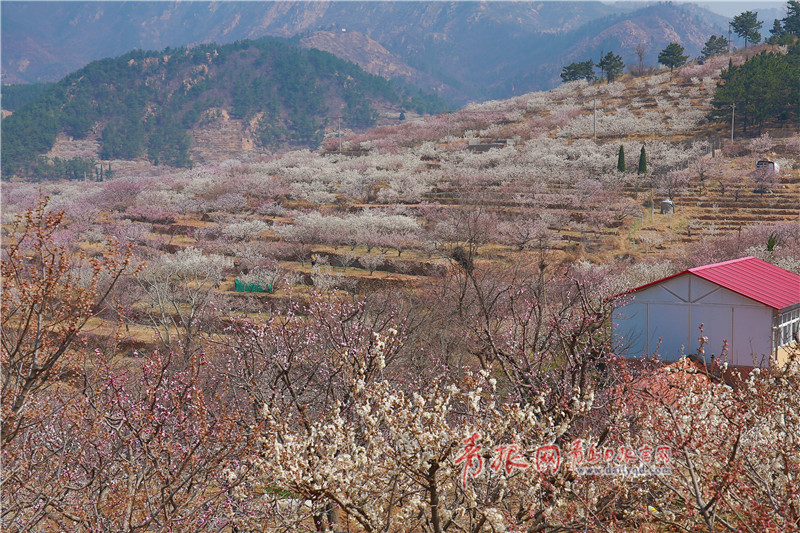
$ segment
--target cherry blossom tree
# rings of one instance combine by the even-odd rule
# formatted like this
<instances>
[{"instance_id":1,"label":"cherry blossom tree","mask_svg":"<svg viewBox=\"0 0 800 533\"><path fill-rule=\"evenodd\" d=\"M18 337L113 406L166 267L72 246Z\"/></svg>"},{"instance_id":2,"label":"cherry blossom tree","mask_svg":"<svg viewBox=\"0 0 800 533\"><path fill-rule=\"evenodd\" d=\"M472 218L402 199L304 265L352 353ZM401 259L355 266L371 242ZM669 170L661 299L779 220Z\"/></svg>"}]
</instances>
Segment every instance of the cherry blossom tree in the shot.
<instances>
[{"instance_id":1,"label":"cherry blossom tree","mask_svg":"<svg viewBox=\"0 0 800 533\"><path fill-rule=\"evenodd\" d=\"M134 221L158 224L171 224L175 222L177 218L177 213L171 210L149 204L137 204L127 208L124 213L124 217Z\"/></svg>"},{"instance_id":2,"label":"cherry blossom tree","mask_svg":"<svg viewBox=\"0 0 800 533\"><path fill-rule=\"evenodd\" d=\"M304 225L302 223L280 225L276 224L273 228L274 233L279 237L289 242L297 245L297 257L304 266L308 259L310 252L310 247L313 243L318 242L314 230L308 225Z\"/></svg>"},{"instance_id":3,"label":"cherry blossom tree","mask_svg":"<svg viewBox=\"0 0 800 533\"><path fill-rule=\"evenodd\" d=\"M779 173L775 171L775 169L767 167L757 169L751 173L751 177L755 186L755 191L759 193L762 197L766 193L770 192L780 184L781 180Z\"/></svg>"},{"instance_id":4,"label":"cherry blossom tree","mask_svg":"<svg viewBox=\"0 0 800 533\"><path fill-rule=\"evenodd\" d=\"M351 251L346 251L338 256L338 260L341 265L345 271L349 267L355 264L358 258L357 254Z\"/></svg>"},{"instance_id":5,"label":"cherry blossom tree","mask_svg":"<svg viewBox=\"0 0 800 533\"><path fill-rule=\"evenodd\" d=\"M794 134L786 143L786 148L789 153L796 154L800 154L800 136Z\"/></svg>"},{"instance_id":6,"label":"cherry blossom tree","mask_svg":"<svg viewBox=\"0 0 800 533\"><path fill-rule=\"evenodd\" d=\"M246 241L258 236L269 229L269 225L261 220L245 220L240 222L233 222L224 224L221 230L222 235L235 241Z\"/></svg>"},{"instance_id":7,"label":"cherry blossom tree","mask_svg":"<svg viewBox=\"0 0 800 533\"><path fill-rule=\"evenodd\" d=\"M553 485L558 492L565 485L565 473L536 472L532 450L539 445L552 445L569 426L543 417L536 400L525 406L500 402L493 378L479 377L474 385L463 387L433 383L418 393L405 393L385 379L369 384L356 375L351 408L338 407L311 423L310 432L298 433L279 411L263 409L268 431L264 432L258 456L252 458L253 486L263 485L266 480L274 480L315 506L334 503L346 521L366 531L402 530L425 530L441 532L455 527L472 531L523 528L538 530L547 522L543 517ZM374 348L377 358L388 339L380 338ZM581 411L589 406L576 400L572 407Z\"/></svg>"},{"instance_id":8,"label":"cherry blossom tree","mask_svg":"<svg viewBox=\"0 0 800 533\"><path fill-rule=\"evenodd\" d=\"M701 343L700 365L687 360L658 372L655 377L630 384L631 394L626 396L629 408L619 414L636 413L623 428L633 444L656 441L668 444L672 451L672 475L649 478L645 483L650 520L670 528L686 529L767 530L793 530L800 525L800 504L796 478L800 459L796 453L799 418L796 411L798 370L796 353L785 368L762 371L756 369L745 379L734 372L735 386L728 385L721 378L726 371L725 346L717 360L704 358L705 352L714 348ZM639 509L640 516L648 513L643 504Z\"/></svg>"},{"instance_id":9,"label":"cherry blossom tree","mask_svg":"<svg viewBox=\"0 0 800 533\"><path fill-rule=\"evenodd\" d=\"M700 185L700 194L703 195L703 190L706 186L706 180L714 175L721 173L721 165L718 160L707 156L703 156L692 161L687 169L690 174L697 177Z\"/></svg>"},{"instance_id":10,"label":"cherry blossom tree","mask_svg":"<svg viewBox=\"0 0 800 533\"><path fill-rule=\"evenodd\" d=\"M181 351L187 358L201 348L198 344L198 336L208 319L215 290L221 281L225 272L233 266L232 259L216 254L204 254L200 250L190 247L179 251L175 255L163 255L137 276L144 302L141 310L160 341L167 350L175 349Z\"/></svg>"},{"instance_id":11,"label":"cherry blossom tree","mask_svg":"<svg viewBox=\"0 0 800 533\"><path fill-rule=\"evenodd\" d=\"M554 218L547 213L537 214L531 210L526 210L521 213L498 225L498 232L504 242L515 246L520 250L537 247L552 247L553 243L561 238L558 234L549 229L550 221Z\"/></svg>"},{"instance_id":12,"label":"cherry blossom tree","mask_svg":"<svg viewBox=\"0 0 800 533\"><path fill-rule=\"evenodd\" d=\"M232 485L224 473L225 464L239 457L245 443L233 419L218 412L208 375L203 375L204 361L197 357L188 365L181 363L179 371L169 355L153 354L122 369L109 366L105 354L93 353L92 363L75 373L81 377L75 384L62 383L58 390L50 390L42 400L55 408L41 425L27 425L20 430L19 439L4 446L3 506L2 525L11 530L35 530L118 531L188 529L199 531L222 528L229 518L226 507Z\"/></svg>"},{"instance_id":13,"label":"cherry blossom tree","mask_svg":"<svg viewBox=\"0 0 800 533\"><path fill-rule=\"evenodd\" d=\"M384 264L385 260L384 256L378 255L367 255L359 258L359 261L364 268L368 270L370 275L373 275L374 271Z\"/></svg>"},{"instance_id":14,"label":"cherry blossom tree","mask_svg":"<svg viewBox=\"0 0 800 533\"><path fill-rule=\"evenodd\" d=\"M670 200L674 200L677 195L685 189L689 181L687 172L683 170L671 170L667 172L660 172L653 175L654 184L659 192L666 195Z\"/></svg>"},{"instance_id":15,"label":"cherry blossom tree","mask_svg":"<svg viewBox=\"0 0 800 533\"><path fill-rule=\"evenodd\" d=\"M12 442L22 428L41 423L50 411L36 398L74 370L73 366L80 363L70 358L70 350L91 319L101 312L115 284L124 274L133 272L130 253L109 245L101 257L87 258L83 253L74 257L67 249L52 242L52 237L62 223L63 213L50 213L47 209L48 199L44 196L38 206L23 213L16 219L2 257L2 276L3 280L1 325L2 337L2 445ZM84 263L88 269L78 269Z\"/></svg>"},{"instance_id":16,"label":"cherry blossom tree","mask_svg":"<svg viewBox=\"0 0 800 533\"><path fill-rule=\"evenodd\" d=\"M754 153L760 156L760 155L770 151L774 148L776 144L774 140L772 139L768 133L764 133L758 137L751 140L749 144L750 150Z\"/></svg>"},{"instance_id":17,"label":"cherry blossom tree","mask_svg":"<svg viewBox=\"0 0 800 533\"><path fill-rule=\"evenodd\" d=\"M176 372L170 357L155 355L143 363L140 372L110 368L108 355L98 350L89 353L79 341L90 320L101 312L115 285L125 273L134 273L129 254L120 254L110 247L107 254L90 259L69 254L49 240L62 222L62 214L48 212L46 198L37 207L21 216L5 247L2 265L4 284L2 305L3 413L2 438L2 528L10 530L69 530L204 529L225 515L219 509L226 499L228 485L218 476L224 460L237 453L236 439L230 437L235 425L228 418L212 415L198 386L202 362L199 358Z\"/></svg>"},{"instance_id":18,"label":"cherry blossom tree","mask_svg":"<svg viewBox=\"0 0 800 533\"><path fill-rule=\"evenodd\" d=\"M480 194L471 194L468 190L462 198L459 206L455 209L438 211L439 218L436 222L435 231L436 239L446 243L446 249L453 261L468 270L473 269L480 247L493 240L496 234L497 221L487 206Z\"/></svg>"}]
</instances>

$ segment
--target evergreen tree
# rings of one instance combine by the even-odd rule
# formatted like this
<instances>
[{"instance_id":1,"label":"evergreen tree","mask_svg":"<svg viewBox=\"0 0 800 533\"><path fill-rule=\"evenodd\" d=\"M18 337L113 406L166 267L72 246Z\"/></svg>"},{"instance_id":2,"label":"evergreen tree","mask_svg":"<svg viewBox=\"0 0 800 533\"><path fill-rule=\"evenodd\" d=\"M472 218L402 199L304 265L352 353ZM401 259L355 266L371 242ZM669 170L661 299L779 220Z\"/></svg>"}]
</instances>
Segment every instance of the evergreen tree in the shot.
<instances>
[{"instance_id":1,"label":"evergreen tree","mask_svg":"<svg viewBox=\"0 0 800 533\"><path fill-rule=\"evenodd\" d=\"M783 24L783 30L788 34L800 37L800 1L796 0L789 0L787 3L787 16L782 20Z\"/></svg>"},{"instance_id":2,"label":"evergreen tree","mask_svg":"<svg viewBox=\"0 0 800 533\"><path fill-rule=\"evenodd\" d=\"M12 85L3 85L2 90L2 108L9 111L16 111L29 102L33 101L45 91L54 85L53 83L41 82L43 83L36 83Z\"/></svg>"},{"instance_id":3,"label":"evergreen tree","mask_svg":"<svg viewBox=\"0 0 800 533\"><path fill-rule=\"evenodd\" d=\"M659 53L658 58L658 62L670 68L670 78L672 78L673 68L683 66L688 58L687 54L683 56L684 48L676 42L672 42Z\"/></svg>"},{"instance_id":4,"label":"evergreen tree","mask_svg":"<svg viewBox=\"0 0 800 533\"><path fill-rule=\"evenodd\" d=\"M720 36L712 35L706 42L701 52L702 56L705 58L709 58L716 55L720 55L726 53L728 50L729 42L727 38L721 35Z\"/></svg>"},{"instance_id":5,"label":"evergreen tree","mask_svg":"<svg viewBox=\"0 0 800 533\"><path fill-rule=\"evenodd\" d=\"M590 59L582 62L574 62L567 65L562 68L561 77L564 82L569 82L584 79L587 81L591 81L595 79L594 68L594 62Z\"/></svg>"},{"instance_id":6,"label":"evergreen tree","mask_svg":"<svg viewBox=\"0 0 800 533\"><path fill-rule=\"evenodd\" d=\"M734 17L731 24L734 33L744 39L746 49L748 42L755 44L761 41L761 35L759 31L763 27L763 22L759 21L757 12L751 11L746 11Z\"/></svg>"},{"instance_id":7,"label":"evergreen tree","mask_svg":"<svg viewBox=\"0 0 800 533\"><path fill-rule=\"evenodd\" d=\"M753 57L740 66L731 65L722 74L722 83L716 91L712 103L713 110L710 117L729 122L733 105L735 105L736 124L742 127L746 134L748 127L755 125L760 129L764 123L773 120L786 121L797 115L800 104L800 46L794 45L788 54L763 53Z\"/></svg>"},{"instance_id":8,"label":"evergreen tree","mask_svg":"<svg viewBox=\"0 0 800 533\"><path fill-rule=\"evenodd\" d=\"M609 83L620 77L623 71L624 63L620 55L609 52L596 64L601 69L601 73L605 71L606 78Z\"/></svg>"},{"instance_id":9,"label":"evergreen tree","mask_svg":"<svg viewBox=\"0 0 800 533\"><path fill-rule=\"evenodd\" d=\"M765 42L769 44L778 45L785 34L780 19L774 19L773 27L769 30L771 35Z\"/></svg>"},{"instance_id":10,"label":"evergreen tree","mask_svg":"<svg viewBox=\"0 0 800 533\"><path fill-rule=\"evenodd\" d=\"M647 172L647 159L646 155L645 146L643 145L641 149L640 154L637 171L637 175L645 175Z\"/></svg>"},{"instance_id":11,"label":"evergreen tree","mask_svg":"<svg viewBox=\"0 0 800 533\"><path fill-rule=\"evenodd\" d=\"M626 166L624 150L624 146L622 144L619 149L618 157L617 170L623 174L626 170Z\"/></svg>"}]
</instances>

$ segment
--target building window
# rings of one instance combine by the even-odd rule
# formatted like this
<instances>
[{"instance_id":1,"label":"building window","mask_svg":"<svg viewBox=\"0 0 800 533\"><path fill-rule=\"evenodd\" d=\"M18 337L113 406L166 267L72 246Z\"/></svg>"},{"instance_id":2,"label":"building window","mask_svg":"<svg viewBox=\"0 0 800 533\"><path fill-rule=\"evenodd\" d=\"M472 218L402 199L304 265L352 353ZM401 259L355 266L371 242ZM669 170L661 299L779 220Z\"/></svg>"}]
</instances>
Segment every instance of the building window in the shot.
<instances>
[{"instance_id":1,"label":"building window","mask_svg":"<svg viewBox=\"0 0 800 533\"><path fill-rule=\"evenodd\" d=\"M776 338L775 346L779 348L793 343L798 342L798 336L800 333L800 308L784 313L779 316L777 321Z\"/></svg>"}]
</instances>

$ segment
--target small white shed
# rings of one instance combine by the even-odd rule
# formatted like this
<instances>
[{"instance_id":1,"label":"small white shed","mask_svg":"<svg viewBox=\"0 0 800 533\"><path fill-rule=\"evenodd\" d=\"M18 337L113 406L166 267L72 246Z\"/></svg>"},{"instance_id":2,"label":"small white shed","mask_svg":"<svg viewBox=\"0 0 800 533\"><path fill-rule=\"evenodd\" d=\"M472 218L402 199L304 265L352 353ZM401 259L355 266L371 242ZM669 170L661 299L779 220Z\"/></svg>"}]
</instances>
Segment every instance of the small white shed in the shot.
<instances>
[{"instance_id":1,"label":"small white shed","mask_svg":"<svg viewBox=\"0 0 800 533\"><path fill-rule=\"evenodd\" d=\"M800 276L753 257L746 258L697 267L631 290L627 293L629 301L615 310L612 320L612 328L622 354L628 357L640 357L657 353L665 360L673 361L686 354L696 353L699 346L700 327L703 323L703 335L709 339L704 351L707 357L721 352L723 341L727 341L729 365L750 367L768 367L772 355L781 364L790 345L797 343L800 324Z\"/></svg>"},{"instance_id":2,"label":"small white shed","mask_svg":"<svg viewBox=\"0 0 800 533\"><path fill-rule=\"evenodd\" d=\"M776 162L769 160L758 160L756 164L756 170L769 170L772 174L776 175L780 174L780 165Z\"/></svg>"}]
</instances>

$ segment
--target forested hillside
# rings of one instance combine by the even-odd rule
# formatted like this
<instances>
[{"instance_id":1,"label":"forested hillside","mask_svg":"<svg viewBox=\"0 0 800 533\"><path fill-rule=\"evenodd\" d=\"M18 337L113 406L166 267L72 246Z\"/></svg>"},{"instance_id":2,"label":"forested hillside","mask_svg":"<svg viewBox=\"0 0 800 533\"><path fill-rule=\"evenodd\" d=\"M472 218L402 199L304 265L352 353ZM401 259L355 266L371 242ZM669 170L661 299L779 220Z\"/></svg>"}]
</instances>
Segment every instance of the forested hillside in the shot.
<instances>
[{"instance_id":1,"label":"forested hillside","mask_svg":"<svg viewBox=\"0 0 800 533\"><path fill-rule=\"evenodd\" d=\"M687 315L701 347L667 351L661 342L634 361L623 358L628 340L610 327L615 309L630 301L629 289L702 265L750 255L800 274L800 140L796 48L760 45L657 71L569 81L552 90L468 106L455 112L397 119L324 139L319 149L270 154L244 150L188 169L161 165L139 170L122 160L104 161L99 181L77 166L63 166L70 180L2 180L0 352L3 363L0 445L0 527L5 531L308 531L388 532L611 531L651 532L800 531L797 474L800 470L800 352L788 353L786 366L771 365L741 377L729 367L729 342L705 342L700 316ZM194 90L217 106L198 110L243 118L207 118L222 140L241 141L241 131L219 126L278 115L284 128L296 109L347 109L346 88L381 93L380 80L361 84L357 69L348 77L290 77L276 87L248 75L281 69L281 60L255 46L131 55L99 66L123 79L127 68L147 75L142 85L100 84L110 96L81 92L91 72L78 73L11 117L25 116L33 104L43 109L36 120L87 138L70 141L63 132L48 157L72 155L115 146L109 132L125 132L126 109L138 112L142 155L171 124L157 120L172 109L176 132L193 111ZM767 116L748 115L750 105L769 96ZM88 102L86 118L77 115L64 96ZM279 90L285 82L301 94L291 107ZM660 320L658 334L676 335L672 321ZM298 52L312 66L329 56ZM736 104L735 128L721 112ZM99 114L115 98L122 110ZM211 82L229 74L220 91ZM242 72L224 70L241 60ZM747 381L732 388L725 379Z\"/></svg>"},{"instance_id":2,"label":"forested hillside","mask_svg":"<svg viewBox=\"0 0 800 533\"><path fill-rule=\"evenodd\" d=\"M13 85L4 85L2 88L2 109L8 111L15 111L29 102L37 98L43 92L53 84L43 82L37 83Z\"/></svg>"},{"instance_id":3,"label":"forested hillside","mask_svg":"<svg viewBox=\"0 0 800 533\"><path fill-rule=\"evenodd\" d=\"M339 117L344 128L362 128L375 123L379 109L395 111L412 110L422 113L444 110L444 102L416 91L407 90L384 79L367 74L357 66L325 52L302 49L276 38L256 41L243 41L224 46L212 45L155 51L134 51L119 57L96 61L51 86L2 122L3 175L16 173L37 174L36 157L48 151L60 132L77 139L95 136L101 142L101 159L134 159L144 157L153 163L182 167L190 166L190 130L224 114L241 121L256 145L266 150L289 146L315 147L321 142L325 129Z\"/></svg>"},{"instance_id":4,"label":"forested hillside","mask_svg":"<svg viewBox=\"0 0 800 533\"><path fill-rule=\"evenodd\" d=\"M745 134L756 128L760 135L765 124L772 123L786 124L800 117L800 47L796 44L788 48L788 54L763 53L753 57L740 66L730 64L728 69L723 72L719 88L712 103L714 109L712 116L719 119L728 120L737 116Z\"/></svg>"}]
</instances>

